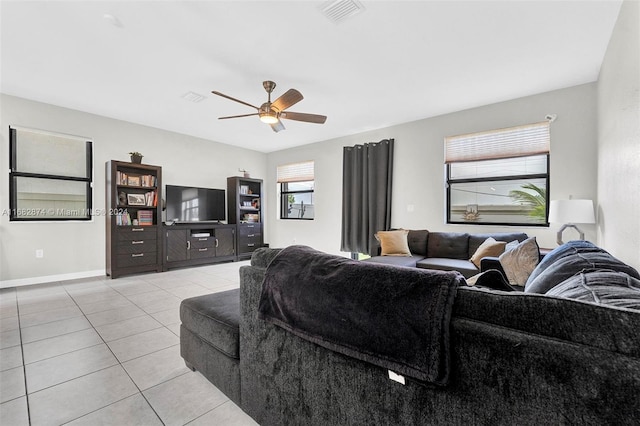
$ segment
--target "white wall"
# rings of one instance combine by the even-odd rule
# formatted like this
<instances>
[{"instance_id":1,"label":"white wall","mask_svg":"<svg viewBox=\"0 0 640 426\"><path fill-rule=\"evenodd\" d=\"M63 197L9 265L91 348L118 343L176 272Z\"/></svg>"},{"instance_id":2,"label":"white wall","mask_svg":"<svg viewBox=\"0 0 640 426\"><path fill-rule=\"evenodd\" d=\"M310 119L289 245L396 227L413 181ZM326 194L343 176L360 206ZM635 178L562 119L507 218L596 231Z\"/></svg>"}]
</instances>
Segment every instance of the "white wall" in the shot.
<instances>
[{"instance_id":1,"label":"white wall","mask_svg":"<svg viewBox=\"0 0 640 426\"><path fill-rule=\"evenodd\" d=\"M265 173L266 154L193 137L5 95L0 95L0 169L0 211L9 209L8 187L9 153L9 125L20 126L92 138L94 142L94 182L93 205L95 209L105 209L105 162L111 159L129 161L128 151L139 151L144 154L143 163L163 166L163 184L188 185L226 189L226 177L239 175L238 168L249 170L252 177L263 178ZM0 215L0 287L105 274L105 216L95 217L92 222L72 222L10 223L8 215ZM35 259L35 249L44 249L44 259Z\"/></svg>"},{"instance_id":2,"label":"white wall","mask_svg":"<svg viewBox=\"0 0 640 426\"><path fill-rule=\"evenodd\" d=\"M612 254L640 270L640 28L640 2L627 0L622 4L618 19L601 68L598 85L598 242Z\"/></svg>"},{"instance_id":3,"label":"white wall","mask_svg":"<svg viewBox=\"0 0 640 426\"><path fill-rule=\"evenodd\" d=\"M393 195L392 200L392 226L437 231L476 232L514 231L505 227L470 225L445 225L444 158L444 136L508 127L542 121L547 114L557 114L558 118L551 126L551 199L586 198L596 201L597 173L597 129L596 84L592 83L426 119L268 154L267 181L267 196L269 200L266 240L273 247L283 247L295 243L308 245L327 252L346 255L340 252L342 188L342 147L390 138L395 138ZM278 165L303 160L315 160L316 186L315 191L316 217L314 221L277 220L275 170ZM537 238L541 247L556 247L555 236L559 224L549 228L518 228ZM585 238L596 241L595 225L584 225ZM566 237L577 238L570 229ZM413 211L409 211L408 205L413 205ZM326 125L330 125L330 116Z\"/></svg>"}]
</instances>

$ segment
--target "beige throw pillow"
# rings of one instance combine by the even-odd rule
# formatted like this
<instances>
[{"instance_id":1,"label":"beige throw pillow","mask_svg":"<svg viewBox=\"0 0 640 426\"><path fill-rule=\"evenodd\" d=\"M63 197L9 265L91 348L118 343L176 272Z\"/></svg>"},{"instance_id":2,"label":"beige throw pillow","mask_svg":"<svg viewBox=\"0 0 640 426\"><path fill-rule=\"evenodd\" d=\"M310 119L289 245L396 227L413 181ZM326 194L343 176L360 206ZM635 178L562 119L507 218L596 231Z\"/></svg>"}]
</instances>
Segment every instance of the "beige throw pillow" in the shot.
<instances>
[{"instance_id":1,"label":"beige throw pillow","mask_svg":"<svg viewBox=\"0 0 640 426\"><path fill-rule=\"evenodd\" d=\"M507 276L508 281L512 285L524 286L529 276L533 272L539 261L539 249L535 237L531 237L520 243L515 248L504 253L499 258L500 262Z\"/></svg>"},{"instance_id":2,"label":"beige throw pillow","mask_svg":"<svg viewBox=\"0 0 640 426\"><path fill-rule=\"evenodd\" d=\"M472 256L470 260L477 268L480 268L480 263L482 258L487 257L496 257L501 255L505 251L506 242L501 241L497 241L493 238L489 237L480 245L476 251Z\"/></svg>"},{"instance_id":3,"label":"beige throw pillow","mask_svg":"<svg viewBox=\"0 0 640 426\"><path fill-rule=\"evenodd\" d=\"M409 232L408 230L396 230L392 231L380 231L375 234L375 238L381 243L381 256L411 256L411 253L408 244L407 236Z\"/></svg>"}]
</instances>

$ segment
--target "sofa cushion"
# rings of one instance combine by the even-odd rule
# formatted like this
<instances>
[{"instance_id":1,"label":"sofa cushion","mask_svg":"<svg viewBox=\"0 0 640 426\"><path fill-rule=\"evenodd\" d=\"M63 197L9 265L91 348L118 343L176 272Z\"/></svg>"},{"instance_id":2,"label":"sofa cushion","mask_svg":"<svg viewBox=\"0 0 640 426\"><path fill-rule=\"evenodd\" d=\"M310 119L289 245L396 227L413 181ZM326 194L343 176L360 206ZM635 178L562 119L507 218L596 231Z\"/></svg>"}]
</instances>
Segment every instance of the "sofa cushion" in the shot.
<instances>
[{"instance_id":1,"label":"sofa cushion","mask_svg":"<svg viewBox=\"0 0 640 426\"><path fill-rule=\"evenodd\" d=\"M429 257L419 261L415 264L418 268L438 270L449 271L458 271L466 278L471 277L479 272L479 270L471 261L464 259L438 258L433 258Z\"/></svg>"},{"instance_id":2,"label":"sofa cushion","mask_svg":"<svg viewBox=\"0 0 640 426\"><path fill-rule=\"evenodd\" d=\"M471 257L468 253L468 248L469 234L464 233L429 232L427 258L434 258L462 259L467 260Z\"/></svg>"},{"instance_id":3,"label":"sofa cushion","mask_svg":"<svg viewBox=\"0 0 640 426\"><path fill-rule=\"evenodd\" d=\"M640 280L630 276L622 272L606 271L580 273L567 279L554 287L545 294L551 296L574 299L604 305L608 305L625 308L640 310Z\"/></svg>"},{"instance_id":4,"label":"sofa cushion","mask_svg":"<svg viewBox=\"0 0 640 426\"><path fill-rule=\"evenodd\" d=\"M522 242L512 249L500 255L499 260L510 284L513 285L524 286L528 278L539 263L539 249L535 237L531 237Z\"/></svg>"},{"instance_id":5,"label":"sofa cushion","mask_svg":"<svg viewBox=\"0 0 640 426\"><path fill-rule=\"evenodd\" d=\"M373 236L380 242L381 248L380 256L411 256L411 253L408 244L407 236L409 232L408 230L395 230L391 231L379 231Z\"/></svg>"},{"instance_id":6,"label":"sofa cushion","mask_svg":"<svg viewBox=\"0 0 640 426\"><path fill-rule=\"evenodd\" d=\"M180 318L184 327L229 357L239 359L239 321L240 317L239 300L239 288L226 291L189 298L182 301L180 307Z\"/></svg>"},{"instance_id":7,"label":"sofa cushion","mask_svg":"<svg viewBox=\"0 0 640 426\"><path fill-rule=\"evenodd\" d=\"M362 260L368 262L378 263L392 265L396 266L411 267L416 267L417 262L425 258L422 256L417 256L414 255L410 256L375 256Z\"/></svg>"},{"instance_id":8,"label":"sofa cushion","mask_svg":"<svg viewBox=\"0 0 640 426\"><path fill-rule=\"evenodd\" d=\"M536 268L529 277L526 284L528 285L550 266L561 258L577 253L600 252L606 252L605 250L588 241L576 240L574 241L570 241L557 247L547 254L544 257Z\"/></svg>"},{"instance_id":9,"label":"sofa cushion","mask_svg":"<svg viewBox=\"0 0 640 426\"><path fill-rule=\"evenodd\" d=\"M570 254L560 258L547 267L542 273L538 274L534 280L528 281L525 287L525 292L544 294L557 285L576 274L582 272L603 270L623 272L635 278L640 279L640 276L635 269L617 259L605 251L592 251Z\"/></svg>"},{"instance_id":10,"label":"sofa cushion","mask_svg":"<svg viewBox=\"0 0 640 426\"><path fill-rule=\"evenodd\" d=\"M521 242L527 239L528 235L525 233L484 233L482 234L470 234L468 243L469 257L471 257L477 250L480 245L488 238L492 238L498 241L502 241L507 242L516 241Z\"/></svg>"},{"instance_id":11,"label":"sofa cushion","mask_svg":"<svg viewBox=\"0 0 640 426\"><path fill-rule=\"evenodd\" d=\"M408 244L410 250L413 255L418 255L426 257L427 253L427 248L429 232L428 230L409 230L407 237Z\"/></svg>"},{"instance_id":12,"label":"sofa cushion","mask_svg":"<svg viewBox=\"0 0 640 426\"><path fill-rule=\"evenodd\" d=\"M470 260L476 267L480 268L480 262L482 258L489 256L493 257L501 255L504 251L505 246L507 243L503 241L497 241L493 238L489 237L481 244L473 254L470 259Z\"/></svg>"}]
</instances>

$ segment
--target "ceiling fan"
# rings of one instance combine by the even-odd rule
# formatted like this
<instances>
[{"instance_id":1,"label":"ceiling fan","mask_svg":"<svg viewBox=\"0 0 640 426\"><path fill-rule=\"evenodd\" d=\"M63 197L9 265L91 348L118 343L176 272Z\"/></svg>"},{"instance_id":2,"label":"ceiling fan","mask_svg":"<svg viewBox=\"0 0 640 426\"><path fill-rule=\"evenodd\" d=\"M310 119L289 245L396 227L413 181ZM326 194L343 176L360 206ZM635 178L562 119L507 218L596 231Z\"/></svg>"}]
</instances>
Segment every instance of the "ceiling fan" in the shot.
<instances>
[{"instance_id":1,"label":"ceiling fan","mask_svg":"<svg viewBox=\"0 0 640 426\"><path fill-rule=\"evenodd\" d=\"M280 119L286 119L312 123L323 124L327 117L322 115L286 111L286 109L294 105L303 99L303 95L298 91L294 89L290 89L271 103L271 94L276 85L274 81L264 81L263 86L268 94L268 100L259 107L257 107L248 103L216 91L212 91L213 94L217 95L256 109L256 113L219 117L219 119L226 119L253 116L259 116L261 121L270 125L274 132L278 132L285 129Z\"/></svg>"}]
</instances>

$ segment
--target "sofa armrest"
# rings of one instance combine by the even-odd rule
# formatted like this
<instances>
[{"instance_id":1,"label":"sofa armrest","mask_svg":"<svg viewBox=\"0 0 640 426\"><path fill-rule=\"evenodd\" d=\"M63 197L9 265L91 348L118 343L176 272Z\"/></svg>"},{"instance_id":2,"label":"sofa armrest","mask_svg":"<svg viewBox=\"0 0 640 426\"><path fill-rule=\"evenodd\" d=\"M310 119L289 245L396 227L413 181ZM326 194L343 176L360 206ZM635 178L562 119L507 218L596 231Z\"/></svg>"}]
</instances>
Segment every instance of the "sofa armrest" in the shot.
<instances>
[{"instance_id":1,"label":"sofa armrest","mask_svg":"<svg viewBox=\"0 0 640 426\"><path fill-rule=\"evenodd\" d=\"M257 267L266 268L277 255L281 250L281 249L268 248L264 247L263 248L259 248L254 251L251 258L251 265Z\"/></svg>"},{"instance_id":2,"label":"sofa armrest","mask_svg":"<svg viewBox=\"0 0 640 426\"><path fill-rule=\"evenodd\" d=\"M490 270L498 270L502 275L506 277L506 274L502 266L498 257L485 257L481 259L480 267L480 271L483 272Z\"/></svg>"}]
</instances>

